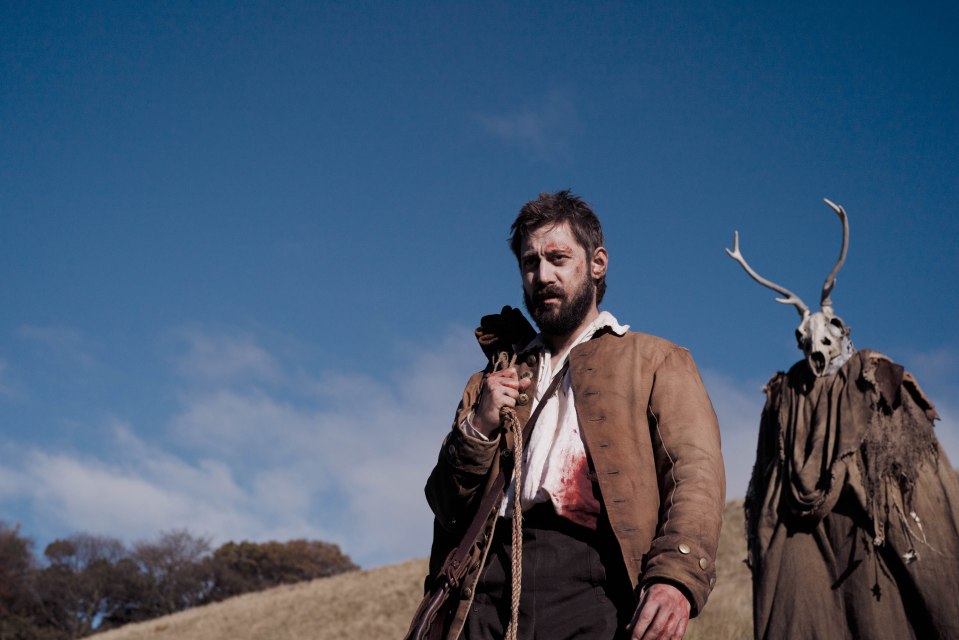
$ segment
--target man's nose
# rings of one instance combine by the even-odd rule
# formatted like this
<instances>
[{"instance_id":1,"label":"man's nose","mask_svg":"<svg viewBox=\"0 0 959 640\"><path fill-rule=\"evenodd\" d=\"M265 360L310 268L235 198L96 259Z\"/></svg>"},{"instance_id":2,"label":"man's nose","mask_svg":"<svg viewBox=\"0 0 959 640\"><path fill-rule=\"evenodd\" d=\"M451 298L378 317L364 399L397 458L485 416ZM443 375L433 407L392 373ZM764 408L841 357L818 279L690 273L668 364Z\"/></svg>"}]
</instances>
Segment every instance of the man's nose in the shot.
<instances>
[{"instance_id":1,"label":"man's nose","mask_svg":"<svg viewBox=\"0 0 959 640\"><path fill-rule=\"evenodd\" d=\"M536 282L548 284L555 281L555 268L547 260L541 260L534 273Z\"/></svg>"}]
</instances>

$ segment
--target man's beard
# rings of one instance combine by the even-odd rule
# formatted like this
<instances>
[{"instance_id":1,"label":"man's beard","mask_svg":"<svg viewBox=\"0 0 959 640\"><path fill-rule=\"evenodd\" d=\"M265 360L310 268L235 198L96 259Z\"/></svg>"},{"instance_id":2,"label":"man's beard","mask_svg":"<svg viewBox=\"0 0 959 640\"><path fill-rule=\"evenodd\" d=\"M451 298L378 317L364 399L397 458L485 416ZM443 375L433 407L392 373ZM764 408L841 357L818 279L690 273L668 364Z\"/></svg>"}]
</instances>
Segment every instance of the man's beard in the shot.
<instances>
[{"instance_id":1,"label":"man's beard","mask_svg":"<svg viewBox=\"0 0 959 640\"><path fill-rule=\"evenodd\" d=\"M595 295L596 283L587 276L582 284L569 299L561 287L555 285L543 287L538 290L531 296L524 291L524 303L527 310L533 318L542 333L554 336L567 336L579 327L592 306ZM542 300L551 297L559 299L559 303L554 305L545 305Z\"/></svg>"}]
</instances>

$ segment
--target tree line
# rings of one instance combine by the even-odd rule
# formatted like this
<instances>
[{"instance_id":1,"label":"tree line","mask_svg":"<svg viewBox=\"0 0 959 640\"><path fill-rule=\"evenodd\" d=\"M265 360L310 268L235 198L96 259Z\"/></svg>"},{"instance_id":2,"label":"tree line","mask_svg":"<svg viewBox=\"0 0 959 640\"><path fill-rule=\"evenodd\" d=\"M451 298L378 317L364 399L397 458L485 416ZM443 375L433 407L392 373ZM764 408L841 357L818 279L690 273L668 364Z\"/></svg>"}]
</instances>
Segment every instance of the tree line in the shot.
<instances>
[{"instance_id":1,"label":"tree line","mask_svg":"<svg viewBox=\"0 0 959 640\"><path fill-rule=\"evenodd\" d=\"M50 542L38 558L32 540L20 533L20 527L0 522L0 640L72 640L129 623L142 621L249 592L359 569L335 544L302 539L285 542L228 542L213 550L209 540L180 529L162 533L154 540L128 545L113 537L78 533Z\"/></svg>"}]
</instances>

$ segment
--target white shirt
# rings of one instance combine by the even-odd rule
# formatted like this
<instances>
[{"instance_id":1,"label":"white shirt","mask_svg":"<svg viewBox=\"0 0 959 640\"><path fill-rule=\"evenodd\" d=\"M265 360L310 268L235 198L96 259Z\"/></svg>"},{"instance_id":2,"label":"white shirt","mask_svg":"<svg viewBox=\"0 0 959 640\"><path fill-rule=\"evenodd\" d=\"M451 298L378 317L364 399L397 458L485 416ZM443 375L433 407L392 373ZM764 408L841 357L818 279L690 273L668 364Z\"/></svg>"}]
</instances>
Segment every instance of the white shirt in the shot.
<instances>
[{"instance_id":1,"label":"white shirt","mask_svg":"<svg viewBox=\"0 0 959 640\"><path fill-rule=\"evenodd\" d=\"M536 503L550 501L558 514L578 524L595 529L600 508L598 495L594 494L593 482L590 476L585 445L581 434L575 407L570 375L567 371L555 394L546 400L528 443L524 443L524 451L521 502L524 511ZM539 335L530 343L530 347L543 346L543 354L531 410L535 409L556 373L562 368L572 348L590 339L597 330L607 327L618 335L623 335L630 326L620 324L608 311L603 311L574 341L566 351L554 357ZM515 488L512 479L500 509L500 516L511 515ZM463 421L462 428L469 436L485 438L472 427L470 414Z\"/></svg>"}]
</instances>

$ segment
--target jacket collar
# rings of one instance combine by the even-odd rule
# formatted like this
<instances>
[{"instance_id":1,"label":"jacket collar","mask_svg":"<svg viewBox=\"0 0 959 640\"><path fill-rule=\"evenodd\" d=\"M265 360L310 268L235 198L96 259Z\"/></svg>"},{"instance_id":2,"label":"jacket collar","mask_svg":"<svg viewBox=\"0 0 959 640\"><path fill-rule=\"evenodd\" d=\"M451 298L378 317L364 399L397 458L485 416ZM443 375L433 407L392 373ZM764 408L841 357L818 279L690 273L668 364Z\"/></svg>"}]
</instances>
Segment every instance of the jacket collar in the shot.
<instances>
[{"instance_id":1,"label":"jacket collar","mask_svg":"<svg viewBox=\"0 0 959 640\"><path fill-rule=\"evenodd\" d=\"M570 350L592 338L595 334L602 333L612 333L618 336L624 336L631 326L624 324L620 324L616 318L608 311L603 310L597 318L584 329L574 342ZM546 348L542 333L538 333L526 346L522 351L520 358L530 353L544 351Z\"/></svg>"}]
</instances>

